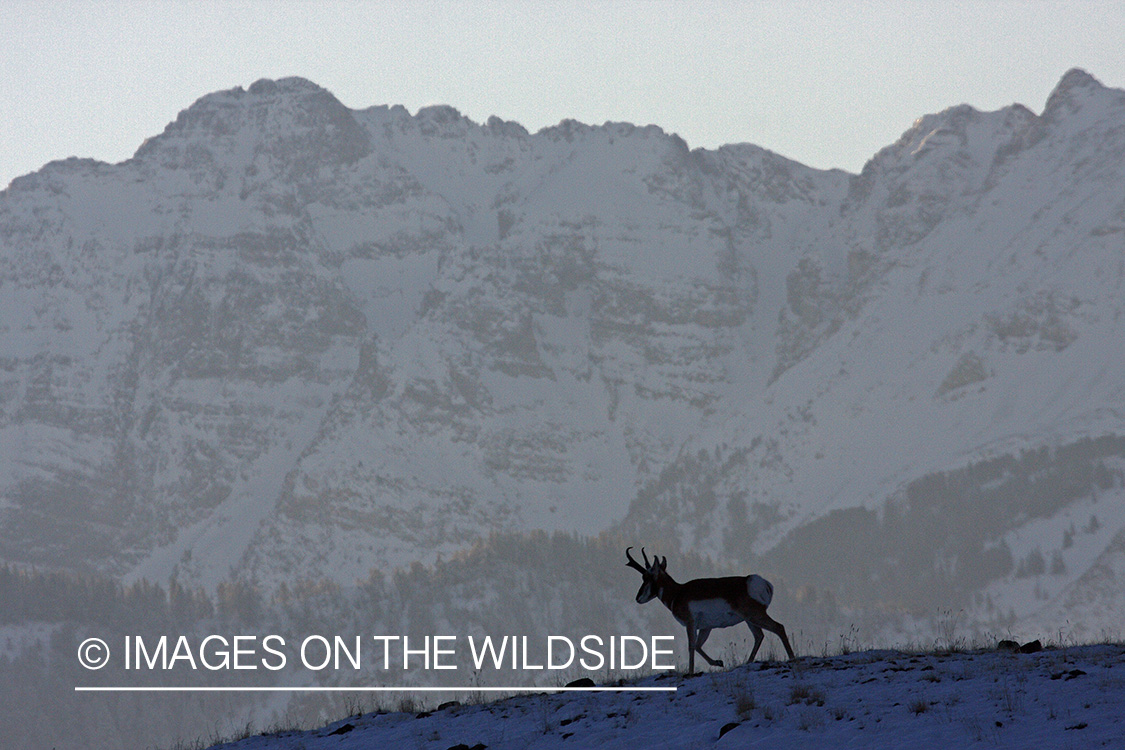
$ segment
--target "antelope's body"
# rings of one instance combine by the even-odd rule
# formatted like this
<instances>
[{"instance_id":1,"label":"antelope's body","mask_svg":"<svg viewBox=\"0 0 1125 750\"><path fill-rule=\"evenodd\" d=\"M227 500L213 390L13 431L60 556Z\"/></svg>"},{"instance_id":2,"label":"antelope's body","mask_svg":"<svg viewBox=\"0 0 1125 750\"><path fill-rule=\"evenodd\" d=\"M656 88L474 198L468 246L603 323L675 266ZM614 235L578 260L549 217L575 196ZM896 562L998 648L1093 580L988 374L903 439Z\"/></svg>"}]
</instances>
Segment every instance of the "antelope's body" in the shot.
<instances>
[{"instance_id":1,"label":"antelope's body","mask_svg":"<svg viewBox=\"0 0 1125 750\"><path fill-rule=\"evenodd\" d=\"M642 604L657 597L672 613L676 620L686 628L689 648L689 674L694 674L694 655L696 651L711 665L722 667L723 663L710 657L701 649L712 629L732 626L745 621L755 637L755 643L748 661L753 661L764 639L764 629L775 633L781 640L790 659L794 657L784 626L771 618L766 611L773 595L773 587L767 580L758 575L697 579L680 584L666 572L666 558L655 558L650 564L643 549L644 566L633 559L629 552L631 547L626 550L628 566L640 571L644 579L636 597L637 602Z\"/></svg>"}]
</instances>

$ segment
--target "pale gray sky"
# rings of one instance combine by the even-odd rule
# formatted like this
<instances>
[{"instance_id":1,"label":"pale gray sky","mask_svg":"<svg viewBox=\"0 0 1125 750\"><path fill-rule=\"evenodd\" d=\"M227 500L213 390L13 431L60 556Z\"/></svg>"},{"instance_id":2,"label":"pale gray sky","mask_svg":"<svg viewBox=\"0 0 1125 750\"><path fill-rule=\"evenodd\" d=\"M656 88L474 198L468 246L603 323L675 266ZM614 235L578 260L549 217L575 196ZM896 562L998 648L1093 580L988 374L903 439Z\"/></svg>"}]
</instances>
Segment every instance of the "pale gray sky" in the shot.
<instances>
[{"instance_id":1,"label":"pale gray sky","mask_svg":"<svg viewBox=\"0 0 1125 750\"><path fill-rule=\"evenodd\" d=\"M878 149L892 142L919 116L964 102L988 111L1019 101L1037 112L1060 77L1071 67L1083 67L1106 85L1125 88L1125 2L904 1L900 2L461 2L228 2L212 1L63 3L38 0L0 0L0 187L50 160L74 155L116 162L124 159L201 95L267 78L301 75L329 89L350 108L403 103L412 113L425 104L449 104L480 123L493 113L535 131L569 117L597 125L609 120L658 125L681 135L692 147L749 141L815 167L857 171Z\"/></svg>"}]
</instances>

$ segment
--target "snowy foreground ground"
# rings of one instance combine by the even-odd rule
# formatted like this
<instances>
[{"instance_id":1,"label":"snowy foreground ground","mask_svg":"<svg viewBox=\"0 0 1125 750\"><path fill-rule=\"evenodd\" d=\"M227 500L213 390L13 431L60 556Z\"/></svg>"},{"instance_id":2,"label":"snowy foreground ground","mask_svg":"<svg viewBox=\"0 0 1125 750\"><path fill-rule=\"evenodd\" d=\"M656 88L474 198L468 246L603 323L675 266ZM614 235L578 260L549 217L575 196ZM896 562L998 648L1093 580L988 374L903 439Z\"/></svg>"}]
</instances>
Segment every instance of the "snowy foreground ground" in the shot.
<instances>
[{"instance_id":1,"label":"snowy foreground ground","mask_svg":"<svg viewBox=\"0 0 1125 750\"><path fill-rule=\"evenodd\" d=\"M625 693L585 692L523 695L485 704L452 706L426 713L374 713L345 719L316 730L253 737L220 746L229 750L404 748L640 748L759 747L774 749L805 747L845 748L1125 748L1125 644L1072 647L1030 654L986 652L912 654L893 651L869 651L825 658L803 657L791 662L763 662L689 678L669 674L652 676L629 686L678 687L676 692Z\"/></svg>"}]
</instances>

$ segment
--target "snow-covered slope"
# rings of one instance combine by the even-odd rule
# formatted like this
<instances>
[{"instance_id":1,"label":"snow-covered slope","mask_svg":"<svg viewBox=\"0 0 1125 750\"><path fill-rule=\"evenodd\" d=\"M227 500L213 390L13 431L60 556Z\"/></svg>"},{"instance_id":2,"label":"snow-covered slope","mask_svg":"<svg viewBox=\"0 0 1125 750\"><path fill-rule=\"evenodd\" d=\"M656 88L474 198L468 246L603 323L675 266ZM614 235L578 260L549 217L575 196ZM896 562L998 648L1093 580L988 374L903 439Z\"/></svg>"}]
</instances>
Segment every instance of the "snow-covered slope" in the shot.
<instances>
[{"instance_id":1,"label":"snow-covered slope","mask_svg":"<svg viewBox=\"0 0 1125 750\"><path fill-rule=\"evenodd\" d=\"M588 692L521 696L482 705L454 705L434 712L374 712L343 719L314 731L281 730L218 746L230 750L341 749L379 747L456 748L674 748L767 746L771 748L842 747L887 748L915 747L1022 748L1117 747L1125 730L1125 721L1119 709L1125 691L1118 672L1123 654L1120 646L1096 646L1044 652L1035 655L990 653L918 654L876 651L790 663L762 663L693 678L655 677L633 684L644 688L676 686L676 692Z\"/></svg>"},{"instance_id":2,"label":"snow-covered slope","mask_svg":"<svg viewBox=\"0 0 1125 750\"><path fill-rule=\"evenodd\" d=\"M784 561L785 540L848 509L914 512L918 484L980 464L1125 435L1125 356L1121 285L1125 274L1125 93L1071 70L1038 115L1019 105L986 114L963 105L923 118L856 175L813 170L748 144L696 151L654 126L561 124L534 134L496 117L479 126L448 107L346 109L328 92L303 79L264 82L203 97L123 164L57 161L0 192L0 558L10 561L215 585L231 575L270 583L297 577L355 580L370 569L433 560L499 530L618 531L740 561ZM1050 533L1100 490L1119 501L1124 452L1112 442L1081 459L1100 479L1032 509L1013 506L960 548L936 552L935 570L966 568L969 552L997 548L1002 559L965 591L1019 584L1014 540L1029 523ZM1121 574L1120 513L1102 512L1103 532L1070 536L1086 549L1051 602L1094 600L1095 568ZM792 586L847 587L816 572L780 570ZM961 493L965 502L1014 475L1001 473ZM1045 536L1029 547L1049 556L1064 540ZM804 556L832 569L832 550ZM1062 472L1052 453L1034 471ZM963 515L947 522L973 528L974 516Z\"/></svg>"}]
</instances>

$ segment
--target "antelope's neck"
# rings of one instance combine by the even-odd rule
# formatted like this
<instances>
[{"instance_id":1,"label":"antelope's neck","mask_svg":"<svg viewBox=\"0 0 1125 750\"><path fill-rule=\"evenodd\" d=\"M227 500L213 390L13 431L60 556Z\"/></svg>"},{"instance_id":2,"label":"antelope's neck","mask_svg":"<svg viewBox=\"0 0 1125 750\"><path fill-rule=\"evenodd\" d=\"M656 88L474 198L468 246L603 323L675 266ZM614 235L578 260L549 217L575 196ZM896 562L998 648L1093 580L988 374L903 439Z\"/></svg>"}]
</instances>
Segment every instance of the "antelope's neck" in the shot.
<instances>
[{"instance_id":1,"label":"antelope's neck","mask_svg":"<svg viewBox=\"0 0 1125 750\"><path fill-rule=\"evenodd\" d=\"M672 579L670 575L665 574L658 582L658 597L664 605L671 610L680 591L683 586Z\"/></svg>"}]
</instances>

